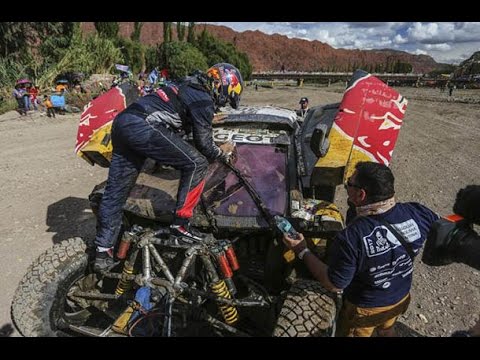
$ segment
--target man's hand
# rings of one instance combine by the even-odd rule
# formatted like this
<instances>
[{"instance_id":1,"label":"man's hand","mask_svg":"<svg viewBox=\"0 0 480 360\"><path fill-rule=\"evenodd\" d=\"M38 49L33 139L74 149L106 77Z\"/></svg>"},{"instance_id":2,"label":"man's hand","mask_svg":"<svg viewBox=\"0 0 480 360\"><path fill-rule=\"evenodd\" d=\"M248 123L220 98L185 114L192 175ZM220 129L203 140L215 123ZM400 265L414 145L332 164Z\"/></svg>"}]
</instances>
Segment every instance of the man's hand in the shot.
<instances>
[{"instance_id":1,"label":"man's hand","mask_svg":"<svg viewBox=\"0 0 480 360\"><path fill-rule=\"evenodd\" d=\"M222 151L222 155L221 153L220 158L223 162L229 163L231 164L235 162L236 158L236 148L235 143L231 141L228 141L219 146Z\"/></svg>"},{"instance_id":2,"label":"man's hand","mask_svg":"<svg viewBox=\"0 0 480 360\"><path fill-rule=\"evenodd\" d=\"M299 233L299 238L297 239L292 238L285 234L284 233L283 240L284 244L291 250L293 251L297 254L306 248L307 246L306 242L304 238L303 234Z\"/></svg>"}]
</instances>

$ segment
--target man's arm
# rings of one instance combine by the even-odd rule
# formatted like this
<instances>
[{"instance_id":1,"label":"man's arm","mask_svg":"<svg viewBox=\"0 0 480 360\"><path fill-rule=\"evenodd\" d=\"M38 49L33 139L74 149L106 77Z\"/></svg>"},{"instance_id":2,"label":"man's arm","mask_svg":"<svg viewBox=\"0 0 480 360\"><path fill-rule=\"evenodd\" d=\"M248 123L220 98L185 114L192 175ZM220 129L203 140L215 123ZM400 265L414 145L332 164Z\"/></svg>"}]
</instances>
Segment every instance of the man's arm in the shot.
<instances>
[{"instance_id":1,"label":"man's arm","mask_svg":"<svg viewBox=\"0 0 480 360\"><path fill-rule=\"evenodd\" d=\"M303 260L307 267L314 277L314 278L320 282L323 287L329 291L334 292L340 292L343 290L338 288L333 285L328 277L328 266L310 251L307 247L303 234L298 234L300 235L299 239L294 239L288 236L289 235L284 235L283 241L288 248L295 252L297 256L301 255Z\"/></svg>"},{"instance_id":2,"label":"man's arm","mask_svg":"<svg viewBox=\"0 0 480 360\"><path fill-rule=\"evenodd\" d=\"M217 158L222 154L222 150L215 144L213 140L212 121L214 113L213 103L202 101L201 102L193 103L190 109L190 115L192 119L193 135L195 146L199 151L209 159L213 160Z\"/></svg>"}]
</instances>

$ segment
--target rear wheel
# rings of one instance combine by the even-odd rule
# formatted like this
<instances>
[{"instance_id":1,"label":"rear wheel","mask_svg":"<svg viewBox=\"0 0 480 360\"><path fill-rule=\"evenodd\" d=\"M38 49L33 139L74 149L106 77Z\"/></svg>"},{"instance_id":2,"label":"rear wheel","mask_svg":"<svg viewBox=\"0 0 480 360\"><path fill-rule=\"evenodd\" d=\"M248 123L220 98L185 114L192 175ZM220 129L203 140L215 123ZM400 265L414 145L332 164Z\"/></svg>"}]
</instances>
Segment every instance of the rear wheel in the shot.
<instances>
[{"instance_id":1,"label":"rear wheel","mask_svg":"<svg viewBox=\"0 0 480 360\"><path fill-rule=\"evenodd\" d=\"M72 238L57 244L43 253L32 264L18 286L13 299L11 310L13 320L20 333L25 336L64 336L69 334L68 324L83 325L89 319L93 308L99 309L104 301L92 301L76 298L71 295L74 291L101 291L98 287L99 283L95 274L88 272L88 265L89 251L81 238Z\"/></svg>"},{"instance_id":2,"label":"rear wheel","mask_svg":"<svg viewBox=\"0 0 480 360\"><path fill-rule=\"evenodd\" d=\"M316 281L300 279L296 281L286 293L282 297L283 302L273 334L276 337L325 337L332 336L335 328L334 324L336 316L336 306L334 300L328 292Z\"/></svg>"}]
</instances>

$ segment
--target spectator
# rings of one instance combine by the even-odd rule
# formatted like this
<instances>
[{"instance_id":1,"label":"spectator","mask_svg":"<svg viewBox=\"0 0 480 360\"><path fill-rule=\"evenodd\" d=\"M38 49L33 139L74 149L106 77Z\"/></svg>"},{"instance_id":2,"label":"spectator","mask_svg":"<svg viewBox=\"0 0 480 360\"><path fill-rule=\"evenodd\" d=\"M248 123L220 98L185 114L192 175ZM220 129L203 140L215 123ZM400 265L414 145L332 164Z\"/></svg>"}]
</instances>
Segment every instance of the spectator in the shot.
<instances>
[{"instance_id":1,"label":"spectator","mask_svg":"<svg viewBox=\"0 0 480 360\"><path fill-rule=\"evenodd\" d=\"M55 117L55 111L53 105L51 101L50 96L46 95L44 95L43 102L44 107L45 105L47 116L50 117L56 118Z\"/></svg>"},{"instance_id":2,"label":"spectator","mask_svg":"<svg viewBox=\"0 0 480 360\"><path fill-rule=\"evenodd\" d=\"M38 110L38 105L37 107L38 101L37 99L39 91L35 85L32 85L28 90L28 91L30 98L31 105L32 105L34 110Z\"/></svg>"},{"instance_id":3,"label":"spectator","mask_svg":"<svg viewBox=\"0 0 480 360\"><path fill-rule=\"evenodd\" d=\"M301 108L296 111L297 115L304 119L309 109L308 105L309 103L308 98L306 97L302 97L299 102Z\"/></svg>"},{"instance_id":4,"label":"spectator","mask_svg":"<svg viewBox=\"0 0 480 360\"><path fill-rule=\"evenodd\" d=\"M23 99L23 94L25 93L25 89L23 84L17 84L14 89L13 93L12 94L13 96L17 102L18 106L17 110L20 114L21 115L26 115L25 103Z\"/></svg>"},{"instance_id":5,"label":"spectator","mask_svg":"<svg viewBox=\"0 0 480 360\"><path fill-rule=\"evenodd\" d=\"M398 317L407 310L410 300L410 290L412 282L413 258L419 251L433 222L439 217L427 208L417 203L396 203L394 197L394 177L390 169L382 164L370 162L358 162L355 171L345 184L348 194L349 205L354 206L355 217L344 230L338 233L329 250L329 265L327 265L310 252L302 234L298 240L284 235L284 243L297 254L298 258L304 261L313 275L328 291L344 292L344 303L339 315L336 336L357 336L370 337L376 329L378 336L395 336L394 325Z\"/></svg>"}]
</instances>

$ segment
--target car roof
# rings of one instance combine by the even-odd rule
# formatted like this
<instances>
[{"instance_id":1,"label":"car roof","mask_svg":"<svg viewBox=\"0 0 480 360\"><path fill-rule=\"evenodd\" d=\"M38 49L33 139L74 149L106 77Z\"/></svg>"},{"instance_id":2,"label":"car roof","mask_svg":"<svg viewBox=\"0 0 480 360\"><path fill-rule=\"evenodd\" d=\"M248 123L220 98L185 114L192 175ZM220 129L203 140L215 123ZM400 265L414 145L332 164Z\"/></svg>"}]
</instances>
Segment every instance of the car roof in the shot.
<instances>
[{"instance_id":1,"label":"car roof","mask_svg":"<svg viewBox=\"0 0 480 360\"><path fill-rule=\"evenodd\" d=\"M221 112L216 114L214 123L239 122L249 122L280 123L284 123L289 125L293 128L297 120L297 115L295 111L290 109L271 106L241 106L237 109L233 109L230 107L225 107L221 109Z\"/></svg>"}]
</instances>

